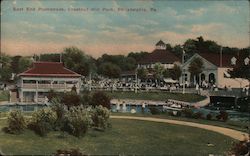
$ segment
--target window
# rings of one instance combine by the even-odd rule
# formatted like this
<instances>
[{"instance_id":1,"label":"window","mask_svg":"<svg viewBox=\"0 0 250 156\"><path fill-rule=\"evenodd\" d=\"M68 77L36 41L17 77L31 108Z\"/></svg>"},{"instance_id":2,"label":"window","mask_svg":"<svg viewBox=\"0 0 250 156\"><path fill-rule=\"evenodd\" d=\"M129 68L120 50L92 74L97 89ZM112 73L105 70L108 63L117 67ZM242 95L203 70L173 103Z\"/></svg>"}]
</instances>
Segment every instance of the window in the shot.
<instances>
[{"instance_id":1,"label":"window","mask_svg":"<svg viewBox=\"0 0 250 156\"><path fill-rule=\"evenodd\" d=\"M237 59L234 57L232 57L231 60L231 65L236 65L236 63Z\"/></svg>"}]
</instances>

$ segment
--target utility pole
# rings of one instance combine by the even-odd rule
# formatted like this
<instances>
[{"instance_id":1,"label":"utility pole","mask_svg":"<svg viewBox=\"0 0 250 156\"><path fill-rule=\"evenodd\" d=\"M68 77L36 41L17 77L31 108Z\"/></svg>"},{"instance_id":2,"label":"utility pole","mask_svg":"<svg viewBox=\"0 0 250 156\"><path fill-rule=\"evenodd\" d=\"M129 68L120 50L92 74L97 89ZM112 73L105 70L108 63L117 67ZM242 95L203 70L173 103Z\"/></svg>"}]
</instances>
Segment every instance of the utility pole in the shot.
<instances>
[{"instance_id":1,"label":"utility pole","mask_svg":"<svg viewBox=\"0 0 250 156\"><path fill-rule=\"evenodd\" d=\"M138 81L137 68L135 71L135 77L136 81L135 88L135 93L137 93L137 89Z\"/></svg>"},{"instance_id":2,"label":"utility pole","mask_svg":"<svg viewBox=\"0 0 250 156\"><path fill-rule=\"evenodd\" d=\"M221 45L220 50L220 67L222 67L222 49L223 47Z\"/></svg>"},{"instance_id":3,"label":"utility pole","mask_svg":"<svg viewBox=\"0 0 250 156\"><path fill-rule=\"evenodd\" d=\"M183 88L182 93L185 94L185 75L183 67L184 63L184 58L185 52L183 48L182 59L182 78Z\"/></svg>"}]
</instances>

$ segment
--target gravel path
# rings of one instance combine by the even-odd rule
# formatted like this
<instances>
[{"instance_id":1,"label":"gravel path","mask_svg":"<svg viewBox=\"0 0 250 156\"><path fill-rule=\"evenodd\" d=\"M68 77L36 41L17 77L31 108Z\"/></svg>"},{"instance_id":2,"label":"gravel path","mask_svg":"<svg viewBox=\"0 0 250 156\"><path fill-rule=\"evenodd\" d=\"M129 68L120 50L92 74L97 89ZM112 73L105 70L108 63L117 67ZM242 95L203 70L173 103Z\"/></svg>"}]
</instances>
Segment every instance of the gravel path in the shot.
<instances>
[{"instance_id":1,"label":"gravel path","mask_svg":"<svg viewBox=\"0 0 250 156\"><path fill-rule=\"evenodd\" d=\"M123 116L111 116L111 118L118 119L125 119L138 120L149 121L158 122L174 124L188 126L195 127L212 131L225 135L237 140L243 140L248 137L248 134L243 132L227 128L217 126L201 124L197 123L182 121L175 120L163 119L157 118L145 117L141 117Z\"/></svg>"}]
</instances>

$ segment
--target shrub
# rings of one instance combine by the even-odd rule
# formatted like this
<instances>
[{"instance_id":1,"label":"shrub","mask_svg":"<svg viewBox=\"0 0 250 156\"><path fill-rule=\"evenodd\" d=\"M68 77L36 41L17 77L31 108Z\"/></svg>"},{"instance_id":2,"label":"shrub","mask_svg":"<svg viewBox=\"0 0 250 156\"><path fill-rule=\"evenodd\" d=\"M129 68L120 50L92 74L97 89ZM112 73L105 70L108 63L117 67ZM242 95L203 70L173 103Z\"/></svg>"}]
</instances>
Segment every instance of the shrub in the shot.
<instances>
[{"instance_id":1,"label":"shrub","mask_svg":"<svg viewBox=\"0 0 250 156\"><path fill-rule=\"evenodd\" d=\"M211 120L212 119L212 115L211 114L207 114L206 117L207 120Z\"/></svg>"},{"instance_id":2,"label":"shrub","mask_svg":"<svg viewBox=\"0 0 250 156\"><path fill-rule=\"evenodd\" d=\"M182 110L182 114L184 114L184 116L189 118L193 117L193 113L194 114L192 110L188 108L186 108Z\"/></svg>"},{"instance_id":3,"label":"shrub","mask_svg":"<svg viewBox=\"0 0 250 156\"><path fill-rule=\"evenodd\" d=\"M201 112L197 112L193 114L193 117L196 119L202 118L203 117L203 113Z\"/></svg>"},{"instance_id":4,"label":"shrub","mask_svg":"<svg viewBox=\"0 0 250 156\"><path fill-rule=\"evenodd\" d=\"M161 112L161 111L155 107L149 107L149 109L152 115L153 114L154 115L162 113Z\"/></svg>"},{"instance_id":5,"label":"shrub","mask_svg":"<svg viewBox=\"0 0 250 156\"><path fill-rule=\"evenodd\" d=\"M55 112L54 112L49 108L44 108L37 111L32 114L32 118L30 124L28 125L30 129L34 131L37 134L41 136L44 136L55 127L54 126L56 120L56 116Z\"/></svg>"},{"instance_id":6,"label":"shrub","mask_svg":"<svg viewBox=\"0 0 250 156\"><path fill-rule=\"evenodd\" d=\"M221 120L225 122L226 120L227 122L228 117L228 113L225 111L220 111L220 114L216 116L217 120Z\"/></svg>"},{"instance_id":7,"label":"shrub","mask_svg":"<svg viewBox=\"0 0 250 156\"><path fill-rule=\"evenodd\" d=\"M232 148L230 149L229 154L230 155L237 155L235 156L242 155L247 155L247 152L249 155L250 144L250 140L244 139L246 140L241 141L237 143L234 143Z\"/></svg>"},{"instance_id":8,"label":"shrub","mask_svg":"<svg viewBox=\"0 0 250 156\"><path fill-rule=\"evenodd\" d=\"M65 105L60 103L59 99L57 98L53 98L51 103L52 105L51 109L52 107L52 109L56 114L55 128L57 129L61 129L63 126L64 122L64 118L66 111Z\"/></svg>"},{"instance_id":9,"label":"shrub","mask_svg":"<svg viewBox=\"0 0 250 156\"><path fill-rule=\"evenodd\" d=\"M97 91L99 92L95 92L92 97L92 100L91 105L94 107L101 105L104 107L109 108L107 109L111 109L111 107L110 100L111 100L109 96L103 92Z\"/></svg>"},{"instance_id":10,"label":"shrub","mask_svg":"<svg viewBox=\"0 0 250 156\"><path fill-rule=\"evenodd\" d=\"M15 111L11 111L8 116L7 123L8 123L8 127L5 127L4 130L5 132L13 134L19 134L24 130L26 126L25 119L21 111L19 110L13 110Z\"/></svg>"},{"instance_id":11,"label":"shrub","mask_svg":"<svg viewBox=\"0 0 250 156\"><path fill-rule=\"evenodd\" d=\"M76 94L78 93L74 92L67 92L69 93L65 93L62 97L62 98L61 102L69 108L73 106L79 106L81 102L80 96Z\"/></svg>"},{"instance_id":12,"label":"shrub","mask_svg":"<svg viewBox=\"0 0 250 156\"><path fill-rule=\"evenodd\" d=\"M93 123L93 127L101 130L105 130L108 127L109 123L110 111L106 108L100 105L101 106L98 106L94 109L92 111L91 116Z\"/></svg>"},{"instance_id":13,"label":"shrub","mask_svg":"<svg viewBox=\"0 0 250 156\"><path fill-rule=\"evenodd\" d=\"M76 107L71 107L67 112L65 116L66 123L65 128L64 130L77 137L79 137L84 136L87 131L90 124L91 124L91 120L89 111L87 111L87 109L82 106L74 106Z\"/></svg>"}]
</instances>

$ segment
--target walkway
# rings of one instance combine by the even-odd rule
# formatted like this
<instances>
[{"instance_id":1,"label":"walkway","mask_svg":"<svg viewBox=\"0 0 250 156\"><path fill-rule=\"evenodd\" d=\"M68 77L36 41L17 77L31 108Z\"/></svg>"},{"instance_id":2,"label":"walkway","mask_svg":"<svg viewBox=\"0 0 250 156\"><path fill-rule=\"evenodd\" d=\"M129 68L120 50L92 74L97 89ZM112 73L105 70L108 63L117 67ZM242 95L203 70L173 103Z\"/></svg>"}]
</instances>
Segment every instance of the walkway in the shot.
<instances>
[{"instance_id":1,"label":"walkway","mask_svg":"<svg viewBox=\"0 0 250 156\"><path fill-rule=\"evenodd\" d=\"M142 117L124 116L111 116L111 118L116 119L122 119L139 120L148 121L159 122L173 124L188 126L204 129L216 132L230 137L237 140L244 140L247 136L248 138L248 134L243 132L227 128L217 126L201 124L197 123L182 121L166 119L155 118L147 117Z\"/></svg>"}]
</instances>

